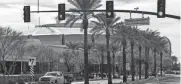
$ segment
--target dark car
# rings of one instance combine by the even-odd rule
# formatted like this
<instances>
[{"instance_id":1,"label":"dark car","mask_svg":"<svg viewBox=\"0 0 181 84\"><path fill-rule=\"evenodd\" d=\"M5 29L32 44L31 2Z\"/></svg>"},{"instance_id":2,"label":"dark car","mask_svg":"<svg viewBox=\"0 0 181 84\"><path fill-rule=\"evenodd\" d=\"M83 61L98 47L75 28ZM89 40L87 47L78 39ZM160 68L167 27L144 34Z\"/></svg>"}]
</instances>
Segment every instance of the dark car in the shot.
<instances>
[{"instance_id":1,"label":"dark car","mask_svg":"<svg viewBox=\"0 0 181 84\"><path fill-rule=\"evenodd\" d=\"M69 73L64 73L64 78L68 81L66 82L71 83L73 80L74 82L74 79L73 74Z\"/></svg>"}]
</instances>

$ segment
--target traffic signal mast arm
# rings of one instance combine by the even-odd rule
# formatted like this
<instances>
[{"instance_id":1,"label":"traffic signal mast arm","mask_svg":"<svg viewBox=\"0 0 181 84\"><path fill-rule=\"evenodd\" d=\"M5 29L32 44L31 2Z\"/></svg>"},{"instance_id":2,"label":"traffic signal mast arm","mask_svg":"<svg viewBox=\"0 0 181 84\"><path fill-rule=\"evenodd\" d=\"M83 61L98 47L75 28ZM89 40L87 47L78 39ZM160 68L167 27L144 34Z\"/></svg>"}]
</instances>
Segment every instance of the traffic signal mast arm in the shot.
<instances>
[{"instance_id":1,"label":"traffic signal mast arm","mask_svg":"<svg viewBox=\"0 0 181 84\"><path fill-rule=\"evenodd\" d=\"M131 13L129 12L134 13L146 14L151 15L156 15L157 17L157 12L141 11L129 10L112 10L115 12L120 12ZM65 10L65 12L106 12L106 10ZM179 19L180 21L180 16L168 14L165 14L165 17L167 17L175 19ZM49 11L31 11L31 13L35 13L40 12L38 13L49 12L59 12L56 10L51 10Z\"/></svg>"}]
</instances>

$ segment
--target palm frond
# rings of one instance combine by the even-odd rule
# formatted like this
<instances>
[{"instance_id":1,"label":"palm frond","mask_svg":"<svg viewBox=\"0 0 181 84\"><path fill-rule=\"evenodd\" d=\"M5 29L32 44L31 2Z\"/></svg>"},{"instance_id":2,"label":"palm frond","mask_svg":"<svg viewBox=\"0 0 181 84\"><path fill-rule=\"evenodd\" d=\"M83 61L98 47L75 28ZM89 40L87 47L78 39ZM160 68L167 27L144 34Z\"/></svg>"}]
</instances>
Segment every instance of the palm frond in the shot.
<instances>
[{"instance_id":1,"label":"palm frond","mask_svg":"<svg viewBox=\"0 0 181 84\"><path fill-rule=\"evenodd\" d=\"M78 4L77 3L75 0L69 0L67 1L78 9L81 9L80 5Z\"/></svg>"}]
</instances>

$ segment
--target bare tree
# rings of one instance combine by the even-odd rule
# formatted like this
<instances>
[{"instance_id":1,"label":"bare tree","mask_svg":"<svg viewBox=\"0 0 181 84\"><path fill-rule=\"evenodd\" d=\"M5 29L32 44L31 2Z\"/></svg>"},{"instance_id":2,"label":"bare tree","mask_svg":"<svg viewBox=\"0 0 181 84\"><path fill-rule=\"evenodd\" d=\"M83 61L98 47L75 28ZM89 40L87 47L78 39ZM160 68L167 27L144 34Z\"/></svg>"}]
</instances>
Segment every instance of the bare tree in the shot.
<instances>
[{"instance_id":1,"label":"bare tree","mask_svg":"<svg viewBox=\"0 0 181 84\"><path fill-rule=\"evenodd\" d=\"M68 51L65 51L60 54L61 59L62 57L64 61L64 65L66 66L67 70L67 72L71 72L73 69L75 65L75 56L74 58L72 53Z\"/></svg>"},{"instance_id":2,"label":"bare tree","mask_svg":"<svg viewBox=\"0 0 181 84\"><path fill-rule=\"evenodd\" d=\"M12 58L16 59L17 58L16 56L18 55L15 55L15 52L18 45L22 43L22 40L20 36L22 34L19 32L17 32L13 30L9 27L0 27L0 63L2 66L3 71L3 75L4 81L3 79L3 84L6 84L7 80L6 82L6 76L5 78L6 73L8 76L11 72L10 67L9 71L7 70L6 61L8 58ZM14 64L14 63L9 66L13 68Z\"/></svg>"}]
</instances>

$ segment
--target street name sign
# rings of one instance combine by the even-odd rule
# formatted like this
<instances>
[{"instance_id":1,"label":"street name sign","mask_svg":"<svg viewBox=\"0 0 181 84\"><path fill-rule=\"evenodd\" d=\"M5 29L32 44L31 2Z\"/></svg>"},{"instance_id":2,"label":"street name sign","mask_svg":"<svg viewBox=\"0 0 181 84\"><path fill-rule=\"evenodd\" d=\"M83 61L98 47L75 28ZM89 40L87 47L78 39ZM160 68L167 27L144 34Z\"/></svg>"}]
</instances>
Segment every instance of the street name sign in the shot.
<instances>
[{"instance_id":1,"label":"street name sign","mask_svg":"<svg viewBox=\"0 0 181 84\"><path fill-rule=\"evenodd\" d=\"M148 25L150 24L150 18L148 17L146 18L137 18L125 19L125 24L131 26L135 26Z\"/></svg>"},{"instance_id":2,"label":"street name sign","mask_svg":"<svg viewBox=\"0 0 181 84\"><path fill-rule=\"evenodd\" d=\"M29 57L29 66L35 66L36 64L36 57Z\"/></svg>"}]
</instances>

